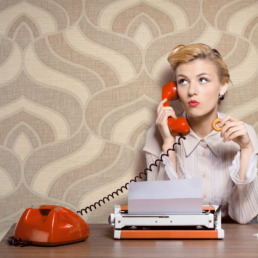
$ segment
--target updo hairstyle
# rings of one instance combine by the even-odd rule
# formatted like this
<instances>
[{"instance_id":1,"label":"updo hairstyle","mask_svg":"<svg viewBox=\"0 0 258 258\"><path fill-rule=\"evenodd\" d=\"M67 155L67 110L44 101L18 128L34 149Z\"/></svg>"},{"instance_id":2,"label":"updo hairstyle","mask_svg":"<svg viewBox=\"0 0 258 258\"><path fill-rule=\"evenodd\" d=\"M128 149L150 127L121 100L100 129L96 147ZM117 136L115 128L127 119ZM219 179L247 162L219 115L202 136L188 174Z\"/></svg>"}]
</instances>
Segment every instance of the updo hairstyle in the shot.
<instances>
[{"instance_id":1,"label":"updo hairstyle","mask_svg":"<svg viewBox=\"0 0 258 258\"><path fill-rule=\"evenodd\" d=\"M172 50L168 57L168 62L170 63L173 70L175 72L178 66L181 64L189 63L198 59L211 61L215 66L221 83L223 84L230 81L230 76L227 67L220 54L216 49L212 49L212 48L205 44L199 43L195 44L186 45L179 45Z\"/></svg>"}]
</instances>

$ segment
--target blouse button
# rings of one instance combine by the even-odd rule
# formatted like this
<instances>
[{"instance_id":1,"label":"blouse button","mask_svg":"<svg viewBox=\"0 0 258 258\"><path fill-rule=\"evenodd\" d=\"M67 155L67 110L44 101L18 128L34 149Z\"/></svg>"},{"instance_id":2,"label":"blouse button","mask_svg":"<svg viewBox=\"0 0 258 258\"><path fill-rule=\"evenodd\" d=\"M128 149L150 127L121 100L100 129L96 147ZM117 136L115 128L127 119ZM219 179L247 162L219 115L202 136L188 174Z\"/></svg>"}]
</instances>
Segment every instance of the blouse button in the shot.
<instances>
[{"instance_id":1,"label":"blouse button","mask_svg":"<svg viewBox=\"0 0 258 258\"><path fill-rule=\"evenodd\" d=\"M209 145L207 143L203 141L204 142L199 143L202 145L200 146L206 147Z\"/></svg>"}]
</instances>

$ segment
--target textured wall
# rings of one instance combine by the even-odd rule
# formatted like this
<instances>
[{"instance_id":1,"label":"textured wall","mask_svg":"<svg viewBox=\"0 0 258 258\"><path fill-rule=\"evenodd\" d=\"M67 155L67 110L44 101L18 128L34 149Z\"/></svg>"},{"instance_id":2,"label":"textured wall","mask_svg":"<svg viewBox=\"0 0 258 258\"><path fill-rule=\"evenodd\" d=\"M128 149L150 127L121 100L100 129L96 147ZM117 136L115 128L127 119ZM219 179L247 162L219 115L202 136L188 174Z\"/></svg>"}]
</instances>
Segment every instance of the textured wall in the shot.
<instances>
[{"instance_id":1,"label":"textured wall","mask_svg":"<svg viewBox=\"0 0 258 258\"><path fill-rule=\"evenodd\" d=\"M253 126L258 134L258 2L254 0L219 1L209 0L117 0L72 0L1 0L0 5L0 201L0 237L20 216L24 210L34 204L57 204L78 210L96 201L131 179L146 166L142 150L146 131L155 121L157 105L161 98L161 86L173 77L166 59L169 53L176 45L197 42L207 43L220 51L230 70L232 82L227 96L219 110L230 114ZM90 223L97 222L106 223L114 204L127 204L127 193L123 193L112 202L83 217ZM180 102L173 103L177 112L183 111Z\"/></svg>"}]
</instances>

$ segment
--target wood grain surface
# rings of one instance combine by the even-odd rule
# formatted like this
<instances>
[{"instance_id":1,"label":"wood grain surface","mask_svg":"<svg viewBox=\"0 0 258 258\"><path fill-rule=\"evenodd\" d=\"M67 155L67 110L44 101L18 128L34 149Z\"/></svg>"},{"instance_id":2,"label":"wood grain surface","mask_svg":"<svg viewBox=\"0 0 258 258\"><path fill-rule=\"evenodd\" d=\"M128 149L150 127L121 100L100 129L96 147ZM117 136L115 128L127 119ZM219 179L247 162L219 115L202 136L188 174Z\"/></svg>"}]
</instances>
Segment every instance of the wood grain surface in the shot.
<instances>
[{"instance_id":1,"label":"wood grain surface","mask_svg":"<svg viewBox=\"0 0 258 258\"><path fill-rule=\"evenodd\" d=\"M258 232L258 224L243 225L235 224L222 224L225 231L225 240L113 240L113 229L110 225L104 224L90 224L90 237L85 241L78 243L54 247L42 247L38 246L18 247L8 245L7 238L13 235L15 227L15 223L0 243L0 257L6 258L13 257L31 258L40 257L60 257L64 258L69 257L141 257L197 257L195 258L208 257L242 257L258 257L258 240L253 235Z\"/></svg>"}]
</instances>

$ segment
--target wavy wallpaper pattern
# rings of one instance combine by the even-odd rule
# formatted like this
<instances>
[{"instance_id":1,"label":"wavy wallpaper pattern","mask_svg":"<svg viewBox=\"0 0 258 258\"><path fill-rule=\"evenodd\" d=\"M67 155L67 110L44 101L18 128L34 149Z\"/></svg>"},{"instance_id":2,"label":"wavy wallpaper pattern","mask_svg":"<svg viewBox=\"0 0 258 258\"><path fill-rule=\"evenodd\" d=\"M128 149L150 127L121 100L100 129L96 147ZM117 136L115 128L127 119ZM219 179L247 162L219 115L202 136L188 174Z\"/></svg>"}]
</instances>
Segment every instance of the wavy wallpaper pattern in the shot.
<instances>
[{"instance_id":1,"label":"wavy wallpaper pattern","mask_svg":"<svg viewBox=\"0 0 258 258\"><path fill-rule=\"evenodd\" d=\"M227 97L220 107L220 111L230 114L253 126L258 134L258 2L254 0L223 0L219 1L207 0L94 0L1 0L0 5L0 206L0 238L4 235L12 224L17 221L25 209L33 205L46 204L56 204L65 206L75 211L93 203L127 182L146 167L142 149L144 144L146 131L155 122L157 106L161 98L161 86L171 80L172 72L166 59L169 53L176 45L198 42L206 43L220 51L230 70L232 82ZM127 191L107 204L84 216L88 223L107 223L107 217L112 212L114 204L127 204ZM177 113L182 112L182 106L178 101L172 104Z\"/></svg>"}]
</instances>

